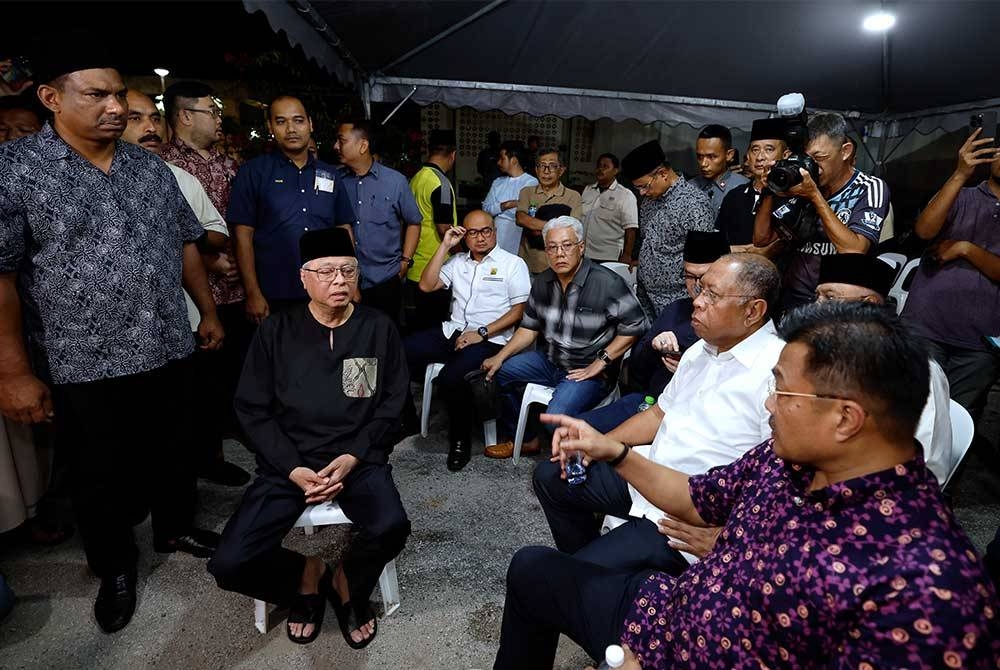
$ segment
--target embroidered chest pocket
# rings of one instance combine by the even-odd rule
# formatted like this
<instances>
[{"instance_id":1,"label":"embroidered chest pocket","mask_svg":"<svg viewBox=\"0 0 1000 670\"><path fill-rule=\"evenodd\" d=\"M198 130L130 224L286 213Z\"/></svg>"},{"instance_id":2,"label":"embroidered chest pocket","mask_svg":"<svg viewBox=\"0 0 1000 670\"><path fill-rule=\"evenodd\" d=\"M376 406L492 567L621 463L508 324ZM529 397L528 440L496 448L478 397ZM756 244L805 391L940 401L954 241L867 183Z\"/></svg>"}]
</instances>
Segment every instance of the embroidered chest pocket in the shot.
<instances>
[{"instance_id":1,"label":"embroidered chest pocket","mask_svg":"<svg viewBox=\"0 0 1000 670\"><path fill-rule=\"evenodd\" d=\"M351 358L343 360L342 385L345 396L353 398L363 398L372 397L376 391L378 359L374 357L370 358Z\"/></svg>"}]
</instances>

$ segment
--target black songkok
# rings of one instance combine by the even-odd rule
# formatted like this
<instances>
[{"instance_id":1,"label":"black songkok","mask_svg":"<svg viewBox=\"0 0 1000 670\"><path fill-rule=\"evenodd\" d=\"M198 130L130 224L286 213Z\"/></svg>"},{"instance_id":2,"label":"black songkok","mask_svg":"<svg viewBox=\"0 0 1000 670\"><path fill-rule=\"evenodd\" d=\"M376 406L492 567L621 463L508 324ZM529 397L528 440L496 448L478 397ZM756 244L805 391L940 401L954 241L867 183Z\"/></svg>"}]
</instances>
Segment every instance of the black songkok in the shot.
<instances>
[{"instance_id":1,"label":"black songkok","mask_svg":"<svg viewBox=\"0 0 1000 670\"><path fill-rule=\"evenodd\" d=\"M888 264L876 257L857 253L845 253L825 256L821 258L818 284L831 283L838 283L865 287L877 293L885 298L888 294L896 274L895 269Z\"/></svg>"},{"instance_id":2,"label":"black songkok","mask_svg":"<svg viewBox=\"0 0 1000 670\"><path fill-rule=\"evenodd\" d=\"M630 151L621 162L622 173L628 181L633 181L651 173L663 165L667 161L664 152L658 141L652 140Z\"/></svg>"},{"instance_id":3,"label":"black songkok","mask_svg":"<svg viewBox=\"0 0 1000 670\"><path fill-rule=\"evenodd\" d=\"M692 231L687 232L683 253L684 262L696 264L705 264L714 262L723 256L730 253L730 246L724 233L719 231Z\"/></svg>"},{"instance_id":4,"label":"black songkok","mask_svg":"<svg viewBox=\"0 0 1000 670\"><path fill-rule=\"evenodd\" d=\"M763 119L758 119L753 122L750 139L751 142L759 140L764 140L768 139L784 141L786 136L786 121L782 118L767 118Z\"/></svg>"},{"instance_id":5,"label":"black songkok","mask_svg":"<svg viewBox=\"0 0 1000 670\"><path fill-rule=\"evenodd\" d=\"M334 256L343 257L355 257L356 255L350 235L346 229L338 227L307 231L301 236L299 242L301 262L303 266L314 259Z\"/></svg>"}]
</instances>

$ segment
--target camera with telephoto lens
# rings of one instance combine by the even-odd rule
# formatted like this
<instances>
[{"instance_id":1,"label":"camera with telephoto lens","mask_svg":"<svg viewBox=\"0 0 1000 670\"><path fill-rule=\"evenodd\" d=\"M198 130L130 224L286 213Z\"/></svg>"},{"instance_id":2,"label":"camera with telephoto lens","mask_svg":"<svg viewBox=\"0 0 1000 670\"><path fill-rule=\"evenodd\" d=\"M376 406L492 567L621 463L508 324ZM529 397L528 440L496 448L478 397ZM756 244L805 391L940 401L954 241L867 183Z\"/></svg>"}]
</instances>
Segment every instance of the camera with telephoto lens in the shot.
<instances>
[{"instance_id":1,"label":"camera with telephoto lens","mask_svg":"<svg viewBox=\"0 0 1000 670\"><path fill-rule=\"evenodd\" d=\"M785 142L791 154L788 158L776 161L767 176L768 187L774 192L781 194L785 193L804 180L799 168L805 169L811 176L814 181L818 181L818 167L814 160L806 154L805 149L809 139L804 96L799 93L791 93L782 96L777 103L779 113L785 120Z\"/></svg>"}]
</instances>

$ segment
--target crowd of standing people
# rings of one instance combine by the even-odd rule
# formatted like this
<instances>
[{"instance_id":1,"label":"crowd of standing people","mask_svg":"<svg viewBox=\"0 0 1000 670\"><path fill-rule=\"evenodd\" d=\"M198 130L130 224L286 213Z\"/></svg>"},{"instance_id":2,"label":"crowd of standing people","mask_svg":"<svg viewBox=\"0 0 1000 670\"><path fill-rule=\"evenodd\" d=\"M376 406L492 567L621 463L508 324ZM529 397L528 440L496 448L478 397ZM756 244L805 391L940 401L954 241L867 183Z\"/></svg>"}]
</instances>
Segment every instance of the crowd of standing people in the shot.
<instances>
[{"instance_id":1,"label":"crowd of standing people","mask_svg":"<svg viewBox=\"0 0 1000 670\"><path fill-rule=\"evenodd\" d=\"M657 140L640 145L623 157L602 153L582 195L563 182L567 167L560 148L494 137L478 168L493 179L483 203L461 217L451 174L458 150L453 130L429 133L426 162L410 180L375 157L375 130L366 119L346 118L337 125L336 166L312 150L313 120L303 99L282 94L266 110L274 150L241 164L217 149L223 112L210 87L181 81L164 91L162 111L150 96L129 89L105 53L83 50L38 62L36 101L7 95L0 110L0 410L7 421L51 435L91 572L100 580L93 614L106 634L127 627L135 611L138 554L132 527L151 515L154 550L202 557L219 587L288 608L287 636L300 645L317 639L329 602L346 645L362 649L377 637L378 618L368 602L383 567L403 550L412 527L389 464L394 445L419 429L412 386L431 364L444 364L435 381L448 418L447 470L458 473L470 462L478 419L496 418L498 438L483 449L489 459L545 453L531 479L556 546L523 548L511 560L496 668L551 668L560 632L600 660L607 645L623 645L626 668L723 667L995 667L1000 654L995 545L982 562L940 492L960 458L950 444L949 396L977 417L1000 370L986 337L1000 333L1000 154L992 140L974 133L961 147L955 172L915 222L915 234L931 242L899 316L888 294L897 272L876 255L891 201L887 183L854 167L855 145L840 114L816 113L807 124L813 170L800 169L798 183L777 193L767 180L774 163L790 155L782 119L755 121L741 174L729 129L714 123L701 130L694 148L700 173L690 179L674 170ZM308 505L337 501L358 530L337 566L284 548L281 541ZM194 524L198 477L246 491L221 534ZM522 395L529 383L551 388L547 411L516 434ZM221 442L232 435L256 455L254 476L224 459ZM484 388L494 402L492 417L478 416L472 398ZM985 182L966 187L979 164L991 170ZM37 523L57 541L69 531Z\"/></svg>"}]
</instances>

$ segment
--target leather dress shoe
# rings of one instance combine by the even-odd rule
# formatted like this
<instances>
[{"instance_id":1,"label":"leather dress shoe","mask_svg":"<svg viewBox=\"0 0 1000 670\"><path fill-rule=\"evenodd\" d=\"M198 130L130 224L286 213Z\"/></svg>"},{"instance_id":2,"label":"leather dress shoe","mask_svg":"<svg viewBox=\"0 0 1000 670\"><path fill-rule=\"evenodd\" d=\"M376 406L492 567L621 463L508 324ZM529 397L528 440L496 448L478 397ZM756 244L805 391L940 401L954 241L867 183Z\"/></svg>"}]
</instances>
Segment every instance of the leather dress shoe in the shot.
<instances>
[{"instance_id":1,"label":"leather dress shoe","mask_svg":"<svg viewBox=\"0 0 1000 670\"><path fill-rule=\"evenodd\" d=\"M136 602L136 573L132 571L102 579L100 588L94 604L94 615L101 629L106 633L113 633L125 627L130 621L134 613Z\"/></svg>"},{"instance_id":2,"label":"leather dress shoe","mask_svg":"<svg viewBox=\"0 0 1000 670\"><path fill-rule=\"evenodd\" d=\"M490 458L500 459L511 458L513 454L514 446L513 441L506 441L493 445L487 446L484 451L484 455ZM534 455L540 453L540 447L537 441L530 443L522 443L521 456L527 456Z\"/></svg>"},{"instance_id":3,"label":"leather dress shoe","mask_svg":"<svg viewBox=\"0 0 1000 670\"><path fill-rule=\"evenodd\" d=\"M242 486L249 482L251 475L245 470L233 463L222 460L214 462L199 473L199 477L206 480L219 485L235 487Z\"/></svg>"},{"instance_id":4,"label":"leather dress shoe","mask_svg":"<svg viewBox=\"0 0 1000 670\"><path fill-rule=\"evenodd\" d=\"M471 457L471 449L468 441L456 440L451 444L447 460L447 466L448 470L453 472L460 471L469 461Z\"/></svg>"},{"instance_id":5,"label":"leather dress shoe","mask_svg":"<svg viewBox=\"0 0 1000 670\"><path fill-rule=\"evenodd\" d=\"M183 552L199 558L211 558L220 541L220 535L212 531L192 528L186 534L164 541L154 541L154 550L161 553Z\"/></svg>"}]
</instances>

